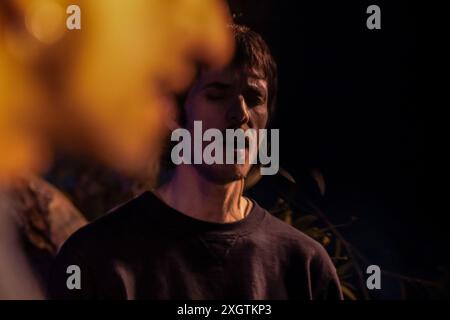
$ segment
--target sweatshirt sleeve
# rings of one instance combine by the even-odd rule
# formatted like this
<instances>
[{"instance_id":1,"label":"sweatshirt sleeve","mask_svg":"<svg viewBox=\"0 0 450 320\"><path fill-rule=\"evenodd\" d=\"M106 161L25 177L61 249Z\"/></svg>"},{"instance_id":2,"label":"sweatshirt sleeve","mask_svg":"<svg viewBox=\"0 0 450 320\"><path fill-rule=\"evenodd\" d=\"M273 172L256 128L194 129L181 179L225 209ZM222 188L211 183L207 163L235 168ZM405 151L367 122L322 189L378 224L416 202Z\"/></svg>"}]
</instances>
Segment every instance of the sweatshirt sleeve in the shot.
<instances>
[{"instance_id":1,"label":"sweatshirt sleeve","mask_svg":"<svg viewBox=\"0 0 450 320\"><path fill-rule=\"evenodd\" d=\"M342 291L335 267L325 249L320 245L318 245L315 251L315 253L310 262L309 271L311 290L311 296L313 300L343 300Z\"/></svg>"}]
</instances>

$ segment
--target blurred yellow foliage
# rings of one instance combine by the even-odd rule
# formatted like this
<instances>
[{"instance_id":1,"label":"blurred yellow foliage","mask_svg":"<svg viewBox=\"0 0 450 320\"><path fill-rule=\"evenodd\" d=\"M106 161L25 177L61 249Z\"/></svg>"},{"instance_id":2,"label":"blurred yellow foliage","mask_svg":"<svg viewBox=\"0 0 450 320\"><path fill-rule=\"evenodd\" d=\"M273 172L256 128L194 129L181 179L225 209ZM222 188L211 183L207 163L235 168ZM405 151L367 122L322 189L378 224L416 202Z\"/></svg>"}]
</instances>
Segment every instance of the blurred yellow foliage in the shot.
<instances>
[{"instance_id":1,"label":"blurred yellow foliage","mask_svg":"<svg viewBox=\"0 0 450 320\"><path fill-rule=\"evenodd\" d=\"M229 21L226 5L220 0L97 0L93 1L43 0L2 0L0 7L0 180L26 172L42 170L49 161L50 150L57 144L95 155L107 164L128 172L139 170L149 161L156 159L163 130L161 118L165 100L163 95L185 89L194 75L194 61L200 61L213 66L221 66L229 60L233 49L232 40L226 25ZM73 3L81 8L81 30L67 30L66 25L66 9Z\"/></svg>"}]
</instances>

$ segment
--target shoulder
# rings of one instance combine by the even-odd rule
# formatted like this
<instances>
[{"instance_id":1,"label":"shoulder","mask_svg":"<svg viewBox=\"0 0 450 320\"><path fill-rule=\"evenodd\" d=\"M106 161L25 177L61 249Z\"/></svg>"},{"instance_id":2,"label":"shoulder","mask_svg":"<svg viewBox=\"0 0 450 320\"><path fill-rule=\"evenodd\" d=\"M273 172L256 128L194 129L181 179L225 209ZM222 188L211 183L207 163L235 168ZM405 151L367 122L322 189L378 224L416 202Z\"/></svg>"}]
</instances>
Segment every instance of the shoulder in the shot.
<instances>
[{"instance_id":1,"label":"shoulder","mask_svg":"<svg viewBox=\"0 0 450 320\"><path fill-rule=\"evenodd\" d=\"M335 277L336 273L335 267L329 255L324 247L320 243L296 228L283 221L266 211L266 215L262 224L262 229L267 239L268 243L272 243L277 251L282 253L291 264L299 266L301 265L306 267L312 272L326 274L331 277Z\"/></svg>"},{"instance_id":2,"label":"shoulder","mask_svg":"<svg viewBox=\"0 0 450 320\"><path fill-rule=\"evenodd\" d=\"M81 249L85 252L89 252L90 248L108 245L116 239L122 239L134 234L137 228L145 224L145 220L151 217L147 212L152 210L152 198L146 192L113 209L101 217L82 227L72 234L64 244L60 251L69 250L76 250Z\"/></svg>"},{"instance_id":3,"label":"shoulder","mask_svg":"<svg viewBox=\"0 0 450 320\"><path fill-rule=\"evenodd\" d=\"M273 241L281 246L283 246L288 250L292 251L293 254L298 254L308 259L328 257L326 251L321 244L304 233L287 223L274 216L266 211L266 216L263 222L262 227L265 234Z\"/></svg>"},{"instance_id":4,"label":"shoulder","mask_svg":"<svg viewBox=\"0 0 450 320\"><path fill-rule=\"evenodd\" d=\"M267 240L281 256L286 262L291 273L296 275L291 277L295 283L298 278L299 271L303 270L308 279L310 287L310 297L314 299L342 299L342 295L336 269L330 257L325 249L321 244L304 233L267 212L262 225L262 230L267 236Z\"/></svg>"}]
</instances>

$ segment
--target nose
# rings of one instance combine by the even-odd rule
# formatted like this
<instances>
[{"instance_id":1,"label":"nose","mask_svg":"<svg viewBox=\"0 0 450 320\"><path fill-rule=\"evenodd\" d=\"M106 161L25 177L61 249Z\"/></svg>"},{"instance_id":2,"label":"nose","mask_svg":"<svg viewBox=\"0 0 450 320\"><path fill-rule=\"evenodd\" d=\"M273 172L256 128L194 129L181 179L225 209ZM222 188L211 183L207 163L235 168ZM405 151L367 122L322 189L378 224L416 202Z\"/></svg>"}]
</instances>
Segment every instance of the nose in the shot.
<instances>
[{"instance_id":1,"label":"nose","mask_svg":"<svg viewBox=\"0 0 450 320\"><path fill-rule=\"evenodd\" d=\"M249 113L247 105L243 96L239 94L238 98L231 106L228 111L227 117L230 124L232 126L237 128L249 122L250 118L249 117Z\"/></svg>"}]
</instances>

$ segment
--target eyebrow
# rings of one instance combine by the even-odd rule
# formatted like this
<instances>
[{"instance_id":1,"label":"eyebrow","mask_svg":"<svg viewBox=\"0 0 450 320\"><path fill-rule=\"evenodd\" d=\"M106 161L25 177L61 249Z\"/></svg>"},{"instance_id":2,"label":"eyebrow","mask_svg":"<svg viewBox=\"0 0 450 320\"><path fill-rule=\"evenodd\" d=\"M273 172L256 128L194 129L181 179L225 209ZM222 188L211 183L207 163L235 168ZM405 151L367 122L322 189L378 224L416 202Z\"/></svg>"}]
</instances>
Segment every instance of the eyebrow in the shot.
<instances>
[{"instance_id":1,"label":"eyebrow","mask_svg":"<svg viewBox=\"0 0 450 320\"><path fill-rule=\"evenodd\" d=\"M250 77L249 77L247 81L247 86L260 88L263 89L265 88L265 86L261 84L261 80L262 80L267 83L267 79L266 78L255 75Z\"/></svg>"},{"instance_id":2,"label":"eyebrow","mask_svg":"<svg viewBox=\"0 0 450 320\"><path fill-rule=\"evenodd\" d=\"M252 91L261 95L265 98L266 98L266 92L265 87L257 84L250 84L247 86L247 90Z\"/></svg>"},{"instance_id":3,"label":"eyebrow","mask_svg":"<svg viewBox=\"0 0 450 320\"><path fill-rule=\"evenodd\" d=\"M264 88L265 90L264 86L263 86L256 84L251 84L247 85L247 87L254 90L261 91L261 92L265 91Z\"/></svg>"}]
</instances>

